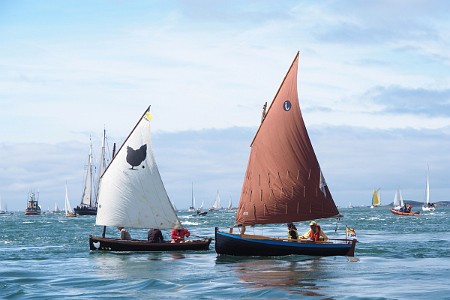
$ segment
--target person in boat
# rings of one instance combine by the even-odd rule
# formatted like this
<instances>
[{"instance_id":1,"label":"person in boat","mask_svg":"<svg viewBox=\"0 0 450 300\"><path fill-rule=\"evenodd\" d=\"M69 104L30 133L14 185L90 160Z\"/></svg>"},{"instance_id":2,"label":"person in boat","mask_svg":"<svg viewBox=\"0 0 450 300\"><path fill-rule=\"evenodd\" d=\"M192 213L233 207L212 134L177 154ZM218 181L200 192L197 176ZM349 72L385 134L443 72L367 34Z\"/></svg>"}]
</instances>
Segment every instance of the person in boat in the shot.
<instances>
[{"instance_id":1,"label":"person in boat","mask_svg":"<svg viewBox=\"0 0 450 300\"><path fill-rule=\"evenodd\" d=\"M411 213L412 209L412 205L410 203L407 207L405 212L410 213Z\"/></svg>"},{"instance_id":2,"label":"person in boat","mask_svg":"<svg viewBox=\"0 0 450 300\"><path fill-rule=\"evenodd\" d=\"M318 224L314 221L313 221L311 222L310 223L310 229L299 238L302 239L307 239L313 241L327 241L328 239L327 235L326 235Z\"/></svg>"},{"instance_id":3,"label":"person in boat","mask_svg":"<svg viewBox=\"0 0 450 300\"><path fill-rule=\"evenodd\" d=\"M154 228L150 228L148 232L148 241L154 243L159 243L164 242L164 239L161 230Z\"/></svg>"},{"instance_id":4,"label":"person in boat","mask_svg":"<svg viewBox=\"0 0 450 300\"><path fill-rule=\"evenodd\" d=\"M298 234L296 226L292 223L288 223L287 225L288 229L288 240L297 240L299 235Z\"/></svg>"},{"instance_id":5,"label":"person in boat","mask_svg":"<svg viewBox=\"0 0 450 300\"><path fill-rule=\"evenodd\" d=\"M184 242L185 238L190 236L190 231L189 233L188 229L182 227L180 223L177 221L171 233L172 243L177 243Z\"/></svg>"},{"instance_id":6,"label":"person in boat","mask_svg":"<svg viewBox=\"0 0 450 300\"><path fill-rule=\"evenodd\" d=\"M120 232L120 238L123 240L130 240L132 239L130 233L123 227L118 227L118 229Z\"/></svg>"}]
</instances>

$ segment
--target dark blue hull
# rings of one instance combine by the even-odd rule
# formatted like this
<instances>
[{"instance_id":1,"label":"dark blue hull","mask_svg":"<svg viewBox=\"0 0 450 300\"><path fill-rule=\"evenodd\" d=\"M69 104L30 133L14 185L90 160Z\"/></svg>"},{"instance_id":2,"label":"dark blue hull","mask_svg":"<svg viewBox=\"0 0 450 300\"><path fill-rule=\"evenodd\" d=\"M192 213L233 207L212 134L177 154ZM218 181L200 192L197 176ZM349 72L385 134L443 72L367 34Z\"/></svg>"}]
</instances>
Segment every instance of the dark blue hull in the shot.
<instances>
[{"instance_id":1,"label":"dark blue hull","mask_svg":"<svg viewBox=\"0 0 450 300\"><path fill-rule=\"evenodd\" d=\"M295 254L296 255L325 256L354 256L356 240L339 240L339 242L296 242L279 239L260 239L249 236L242 237L238 234L234 234L222 232L216 227L215 232L215 249L218 254L232 255L237 256L282 256Z\"/></svg>"}]
</instances>

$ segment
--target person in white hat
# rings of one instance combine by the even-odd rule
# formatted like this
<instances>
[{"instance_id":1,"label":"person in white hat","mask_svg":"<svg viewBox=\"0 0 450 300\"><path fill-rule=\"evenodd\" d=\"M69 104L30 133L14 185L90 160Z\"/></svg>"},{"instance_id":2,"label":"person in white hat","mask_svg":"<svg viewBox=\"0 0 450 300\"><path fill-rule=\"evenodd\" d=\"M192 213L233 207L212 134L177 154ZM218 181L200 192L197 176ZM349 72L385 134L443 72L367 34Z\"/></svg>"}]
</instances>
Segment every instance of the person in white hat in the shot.
<instances>
[{"instance_id":1,"label":"person in white hat","mask_svg":"<svg viewBox=\"0 0 450 300\"><path fill-rule=\"evenodd\" d=\"M190 236L190 232L187 229L182 227L179 221L178 220L175 224L173 229L171 233L172 243L177 243L184 242L185 238Z\"/></svg>"},{"instance_id":2,"label":"person in white hat","mask_svg":"<svg viewBox=\"0 0 450 300\"><path fill-rule=\"evenodd\" d=\"M301 239L307 239L313 241L327 241L328 239L327 235L325 234L319 225L315 221L311 221L310 224L310 228L306 233L299 237Z\"/></svg>"}]
</instances>

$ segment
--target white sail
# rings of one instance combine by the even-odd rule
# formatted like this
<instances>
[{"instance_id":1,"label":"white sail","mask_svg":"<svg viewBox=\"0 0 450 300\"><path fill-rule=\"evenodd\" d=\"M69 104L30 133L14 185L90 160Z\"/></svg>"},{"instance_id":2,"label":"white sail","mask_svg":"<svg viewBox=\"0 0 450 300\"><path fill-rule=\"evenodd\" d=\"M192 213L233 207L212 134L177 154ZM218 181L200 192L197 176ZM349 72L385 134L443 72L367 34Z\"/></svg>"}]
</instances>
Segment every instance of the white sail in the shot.
<instances>
[{"instance_id":1,"label":"white sail","mask_svg":"<svg viewBox=\"0 0 450 300\"><path fill-rule=\"evenodd\" d=\"M214 210L218 210L222 208L221 203L220 194L219 196L219 191L217 191L217 194L214 202L212 207Z\"/></svg>"},{"instance_id":2,"label":"white sail","mask_svg":"<svg viewBox=\"0 0 450 300\"><path fill-rule=\"evenodd\" d=\"M74 212L69 200L67 187L67 183L65 186L65 211L66 215L69 214L74 214Z\"/></svg>"},{"instance_id":3,"label":"white sail","mask_svg":"<svg viewBox=\"0 0 450 300\"><path fill-rule=\"evenodd\" d=\"M4 206L1 198L0 196L0 214L5 214L7 211L7 207L6 202Z\"/></svg>"},{"instance_id":4,"label":"white sail","mask_svg":"<svg viewBox=\"0 0 450 300\"><path fill-rule=\"evenodd\" d=\"M193 186L193 182L192 184L192 188L191 201L191 205L188 210L188 211L192 212L196 210L195 207L195 200Z\"/></svg>"},{"instance_id":5,"label":"white sail","mask_svg":"<svg viewBox=\"0 0 450 300\"><path fill-rule=\"evenodd\" d=\"M432 204L430 204L430 191L429 178L429 174L428 176L429 171L428 170L426 180L425 197L425 201L423 207L422 205L422 210L425 211L433 211L435 210L435 206Z\"/></svg>"},{"instance_id":6,"label":"white sail","mask_svg":"<svg viewBox=\"0 0 450 300\"><path fill-rule=\"evenodd\" d=\"M404 206L404 203L401 192L398 188L397 190L394 198L394 208L398 209Z\"/></svg>"},{"instance_id":7,"label":"white sail","mask_svg":"<svg viewBox=\"0 0 450 300\"><path fill-rule=\"evenodd\" d=\"M85 183L84 189L81 201L81 205L84 206L94 206L96 205L92 203L93 199L92 194L93 181L92 172L92 144L91 142L90 149L88 160L88 165L86 174Z\"/></svg>"},{"instance_id":8,"label":"white sail","mask_svg":"<svg viewBox=\"0 0 450 300\"><path fill-rule=\"evenodd\" d=\"M96 225L111 226L119 226L139 228L153 228L168 229L173 227L179 221L164 186L153 155L150 131L150 124L151 116L148 108L117 153L108 167L103 174L100 181Z\"/></svg>"}]
</instances>

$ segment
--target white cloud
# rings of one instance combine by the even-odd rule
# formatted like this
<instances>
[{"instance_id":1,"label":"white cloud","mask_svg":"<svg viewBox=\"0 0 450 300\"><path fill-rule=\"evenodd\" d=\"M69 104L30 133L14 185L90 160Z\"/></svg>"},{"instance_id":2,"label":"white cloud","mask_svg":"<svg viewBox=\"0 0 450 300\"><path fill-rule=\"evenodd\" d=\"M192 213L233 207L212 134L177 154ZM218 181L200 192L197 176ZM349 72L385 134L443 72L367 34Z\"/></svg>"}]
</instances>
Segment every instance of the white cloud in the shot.
<instances>
[{"instance_id":1,"label":"white cloud","mask_svg":"<svg viewBox=\"0 0 450 300\"><path fill-rule=\"evenodd\" d=\"M240 132L236 128L252 128L258 124L263 102L271 101L297 50L300 50L299 99L308 128L330 127L322 136L337 136L332 140L341 145L341 157L332 151L321 163L326 170L333 170L334 163L352 165L352 159L370 162L378 156L369 147L373 141L365 138L356 140L339 129L350 128L357 137L363 132L376 137L376 144L387 148L397 142L390 134L398 133L400 142L410 130L415 133L407 136L411 147L398 146L399 151L381 157L390 162L398 157L407 171L412 165L416 171L425 164L417 159L430 156L430 150L423 146L423 138L437 135L431 139L434 155L429 160L445 160L445 154L433 149L447 149L445 128L449 124L448 91L450 90L449 22L446 1L327 1L326 3L309 1L227 1L213 4L202 1L185 2L91 2L81 7L78 2L10 3L1 10L0 32L3 38L0 50L0 134L2 157L12 158L2 164L1 198L17 197L31 187L54 192L50 198L54 201L63 185L58 181L62 175L79 178L79 166L84 163L85 147L91 134L96 141L105 125L113 141L127 135L135 120L150 103L152 105L155 139L166 136L168 140L199 135L194 143L186 143L182 151L170 152L172 156L166 157L166 152L157 157L163 173L168 172L169 193L176 201L189 194L191 180L183 178L198 174L198 196L213 198L220 182L227 182L224 193L240 193L240 181L249 148L241 148L245 137L237 136L215 141L210 132L217 130L222 138L224 132ZM328 182L338 182L336 194L340 198L362 195L357 188L371 181L367 176L339 177ZM227 165L220 160L221 147L236 155L234 162ZM79 192L81 180L69 188L70 193ZM39 152L26 158L26 146ZM359 152L349 144L364 141ZM381 171L372 173L375 180L386 177ZM325 140L319 141L316 150L321 151L321 142L333 149ZM71 160L56 153L73 153ZM49 180L37 181L43 171ZM359 171L363 175L369 168L362 166ZM52 157L58 157L58 164L52 164ZM64 146L68 143L78 145L74 148ZM352 189L360 194L345 194ZM407 155L414 148L414 155Z\"/></svg>"}]
</instances>

